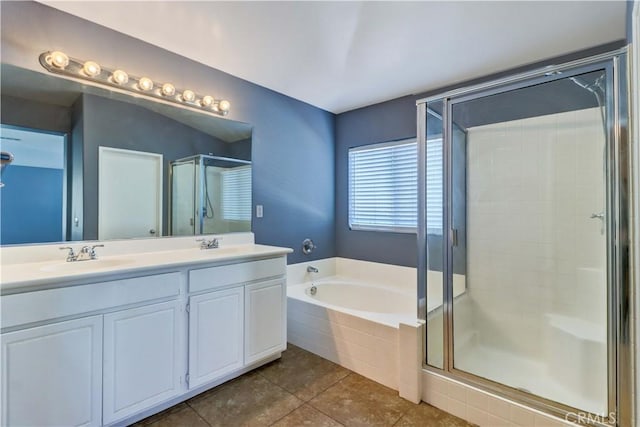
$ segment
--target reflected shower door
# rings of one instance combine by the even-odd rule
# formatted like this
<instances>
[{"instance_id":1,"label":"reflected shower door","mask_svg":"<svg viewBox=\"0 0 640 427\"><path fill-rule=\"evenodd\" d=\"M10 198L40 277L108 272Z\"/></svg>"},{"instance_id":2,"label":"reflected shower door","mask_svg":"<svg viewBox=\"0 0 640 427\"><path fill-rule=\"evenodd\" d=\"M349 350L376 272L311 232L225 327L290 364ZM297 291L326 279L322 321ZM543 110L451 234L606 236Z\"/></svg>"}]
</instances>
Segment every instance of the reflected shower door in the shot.
<instances>
[{"instance_id":1,"label":"reflected shower door","mask_svg":"<svg viewBox=\"0 0 640 427\"><path fill-rule=\"evenodd\" d=\"M171 226L170 233L174 236L186 236L195 234L196 226L196 208L195 204L196 184L196 169L195 160L187 161L175 161L171 163Z\"/></svg>"},{"instance_id":2,"label":"reflected shower door","mask_svg":"<svg viewBox=\"0 0 640 427\"><path fill-rule=\"evenodd\" d=\"M565 405L598 414L607 414L607 270L606 109L603 103L606 97L605 69L508 91L453 100L450 157L450 204L449 223L453 233L451 255L453 275L462 274L466 283L465 293L453 296L453 368Z\"/></svg>"}]
</instances>

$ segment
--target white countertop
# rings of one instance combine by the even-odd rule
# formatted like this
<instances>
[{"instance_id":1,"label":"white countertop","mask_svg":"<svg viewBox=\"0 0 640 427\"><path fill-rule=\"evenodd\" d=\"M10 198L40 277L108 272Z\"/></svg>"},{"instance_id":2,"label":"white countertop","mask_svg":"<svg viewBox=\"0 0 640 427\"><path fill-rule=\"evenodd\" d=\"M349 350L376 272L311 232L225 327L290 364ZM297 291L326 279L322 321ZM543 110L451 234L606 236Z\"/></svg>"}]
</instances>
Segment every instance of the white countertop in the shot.
<instances>
[{"instance_id":1,"label":"white countertop","mask_svg":"<svg viewBox=\"0 0 640 427\"><path fill-rule=\"evenodd\" d=\"M3 264L0 276L0 290L3 294L8 291L12 293L44 285L57 285L64 286L69 282L97 280L102 280L104 276L118 274L128 274L151 269L164 268L176 268L190 266L196 267L200 265L282 255L291 253L293 249L255 244L241 244L237 245L222 246L219 248L202 250L198 248L178 249L147 252L127 253L121 255L99 256L97 260L66 262L63 255L59 260Z\"/></svg>"}]
</instances>

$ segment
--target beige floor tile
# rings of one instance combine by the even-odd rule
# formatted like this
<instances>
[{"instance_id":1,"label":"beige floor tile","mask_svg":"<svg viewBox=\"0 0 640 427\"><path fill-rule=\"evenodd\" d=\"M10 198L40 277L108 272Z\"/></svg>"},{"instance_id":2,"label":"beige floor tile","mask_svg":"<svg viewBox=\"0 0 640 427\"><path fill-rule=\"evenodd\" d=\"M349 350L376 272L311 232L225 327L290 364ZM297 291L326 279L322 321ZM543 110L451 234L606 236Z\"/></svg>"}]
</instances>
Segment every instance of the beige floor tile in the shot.
<instances>
[{"instance_id":1,"label":"beige floor tile","mask_svg":"<svg viewBox=\"0 0 640 427\"><path fill-rule=\"evenodd\" d=\"M346 426L392 426L413 404L399 397L396 391L388 388L357 374L352 373L313 399L309 403L317 409Z\"/></svg>"},{"instance_id":2,"label":"beige floor tile","mask_svg":"<svg viewBox=\"0 0 640 427\"><path fill-rule=\"evenodd\" d=\"M290 344L288 350L283 353L282 358L267 365L258 371L269 380L285 389L303 401L307 401L348 375L350 371L332 362Z\"/></svg>"},{"instance_id":3,"label":"beige floor tile","mask_svg":"<svg viewBox=\"0 0 640 427\"><path fill-rule=\"evenodd\" d=\"M305 404L292 412L274 424L273 427L299 427L303 426L316 427L340 427L342 425L329 417L310 406Z\"/></svg>"},{"instance_id":4,"label":"beige floor tile","mask_svg":"<svg viewBox=\"0 0 640 427\"><path fill-rule=\"evenodd\" d=\"M208 425L195 411L186 404L182 403L143 420L136 424L136 426L155 427L208 427Z\"/></svg>"},{"instance_id":5,"label":"beige floor tile","mask_svg":"<svg viewBox=\"0 0 640 427\"><path fill-rule=\"evenodd\" d=\"M187 402L190 406L212 426L269 426L304 403L294 396L255 372L250 372L230 382L217 387L215 391L204 396L198 396Z\"/></svg>"}]
</instances>

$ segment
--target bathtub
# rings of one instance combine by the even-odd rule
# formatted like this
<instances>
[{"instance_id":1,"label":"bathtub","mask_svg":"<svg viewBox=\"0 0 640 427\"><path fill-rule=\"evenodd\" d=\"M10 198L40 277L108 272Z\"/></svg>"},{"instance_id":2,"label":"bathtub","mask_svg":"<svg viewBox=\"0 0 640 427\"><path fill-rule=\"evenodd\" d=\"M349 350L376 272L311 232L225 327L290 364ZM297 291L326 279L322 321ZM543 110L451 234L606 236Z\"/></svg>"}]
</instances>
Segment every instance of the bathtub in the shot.
<instances>
[{"instance_id":1,"label":"bathtub","mask_svg":"<svg viewBox=\"0 0 640 427\"><path fill-rule=\"evenodd\" d=\"M307 263L289 267L287 293L287 314L288 342L312 352L393 389L399 390L399 361L404 359L402 352L414 352L411 345L398 345L401 339L400 324L417 327L417 301L415 269L339 258L334 258L319 262ZM313 281L305 269L308 264L318 268L325 276ZM316 285L316 294L311 296L310 287Z\"/></svg>"},{"instance_id":2,"label":"bathtub","mask_svg":"<svg viewBox=\"0 0 640 427\"><path fill-rule=\"evenodd\" d=\"M316 281L288 286L287 297L327 308L389 326L397 328L400 322L415 321L416 315L416 294L381 285L369 284L342 277L331 277ZM311 285L316 287L315 296L310 293Z\"/></svg>"}]
</instances>

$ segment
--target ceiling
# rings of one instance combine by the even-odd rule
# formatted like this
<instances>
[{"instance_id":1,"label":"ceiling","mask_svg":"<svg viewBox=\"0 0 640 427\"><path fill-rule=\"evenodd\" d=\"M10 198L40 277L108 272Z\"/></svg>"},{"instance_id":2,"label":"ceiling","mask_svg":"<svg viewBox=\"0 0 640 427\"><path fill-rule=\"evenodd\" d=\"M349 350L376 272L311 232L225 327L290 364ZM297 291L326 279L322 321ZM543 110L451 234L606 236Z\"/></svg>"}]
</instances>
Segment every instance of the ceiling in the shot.
<instances>
[{"instance_id":1,"label":"ceiling","mask_svg":"<svg viewBox=\"0 0 640 427\"><path fill-rule=\"evenodd\" d=\"M41 1L43 3L134 37L239 77L335 113L341 112L406 95L419 93L624 38L626 5L624 1L513 1L333 2L155 1L128 2L92 1Z\"/></svg>"}]
</instances>

